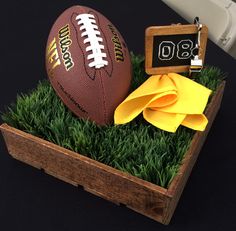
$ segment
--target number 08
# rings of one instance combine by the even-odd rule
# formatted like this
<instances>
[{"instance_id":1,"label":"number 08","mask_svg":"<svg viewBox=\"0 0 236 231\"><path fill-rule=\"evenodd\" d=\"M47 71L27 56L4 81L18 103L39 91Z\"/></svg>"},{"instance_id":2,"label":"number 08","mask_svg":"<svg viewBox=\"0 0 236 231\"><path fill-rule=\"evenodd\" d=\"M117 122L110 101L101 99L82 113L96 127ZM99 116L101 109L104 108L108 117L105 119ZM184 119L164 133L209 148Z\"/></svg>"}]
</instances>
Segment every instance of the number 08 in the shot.
<instances>
[{"instance_id":1,"label":"number 08","mask_svg":"<svg viewBox=\"0 0 236 231\"><path fill-rule=\"evenodd\" d=\"M159 46L158 57L161 60L169 60L173 59L176 49L176 44L175 44L171 41L162 41ZM180 59L188 59L193 55L192 53L193 47L193 43L192 41L188 39L189 40L181 40L177 45L177 58Z\"/></svg>"}]
</instances>

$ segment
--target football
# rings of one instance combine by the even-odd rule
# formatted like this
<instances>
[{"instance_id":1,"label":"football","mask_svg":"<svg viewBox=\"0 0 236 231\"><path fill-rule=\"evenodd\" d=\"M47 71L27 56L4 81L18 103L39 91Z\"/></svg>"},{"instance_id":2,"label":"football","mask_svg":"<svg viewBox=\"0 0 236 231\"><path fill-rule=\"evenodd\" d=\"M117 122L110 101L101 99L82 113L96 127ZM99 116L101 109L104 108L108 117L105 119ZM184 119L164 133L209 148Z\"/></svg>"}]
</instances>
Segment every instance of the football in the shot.
<instances>
[{"instance_id":1,"label":"football","mask_svg":"<svg viewBox=\"0 0 236 231\"><path fill-rule=\"evenodd\" d=\"M47 44L46 53L46 67L48 76L51 84L60 98L71 111L80 118L84 118L94 121L100 125L110 124L113 122L114 112L117 106L125 99L129 92L132 74L132 69L129 50L122 36L113 24L105 17L100 13L90 8L83 6L73 6L62 13L54 24L50 32Z\"/></svg>"}]
</instances>

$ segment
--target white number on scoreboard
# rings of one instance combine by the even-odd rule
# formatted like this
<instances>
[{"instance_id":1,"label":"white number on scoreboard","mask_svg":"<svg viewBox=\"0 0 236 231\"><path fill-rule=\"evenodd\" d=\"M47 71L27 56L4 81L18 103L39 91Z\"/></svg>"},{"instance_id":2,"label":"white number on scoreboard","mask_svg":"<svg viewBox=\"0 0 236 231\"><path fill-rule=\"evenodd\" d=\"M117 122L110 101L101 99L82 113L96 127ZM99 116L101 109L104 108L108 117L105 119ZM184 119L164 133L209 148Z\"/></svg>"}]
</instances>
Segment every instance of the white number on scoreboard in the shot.
<instances>
[{"instance_id":1,"label":"white number on scoreboard","mask_svg":"<svg viewBox=\"0 0 236 231\"><path fill-rule=\"evenodd\" d=\"M185 40L182 40L176 44L171 41L163 41L159 44L158 55L159 60L170 60L174 58L176 52L176 57L179 59L189 59L193 54L194 47L192 41L188 39Z\"/></svg>"}]
</instances>

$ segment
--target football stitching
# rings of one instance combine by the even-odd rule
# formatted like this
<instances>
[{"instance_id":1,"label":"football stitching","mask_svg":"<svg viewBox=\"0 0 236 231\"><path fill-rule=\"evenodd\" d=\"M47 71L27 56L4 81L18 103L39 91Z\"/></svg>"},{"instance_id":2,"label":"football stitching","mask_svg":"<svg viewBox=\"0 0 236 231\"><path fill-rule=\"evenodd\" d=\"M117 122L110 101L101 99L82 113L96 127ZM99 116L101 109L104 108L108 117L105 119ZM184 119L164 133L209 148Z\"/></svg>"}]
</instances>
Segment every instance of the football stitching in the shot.
<instances>
[{"instance_id":1,"label":"football stitching","mask_svg":"<svg viewBox=\"0 0 236 231\"><path fill-rule=\"evenodd\" d=\"M85 69L85 71L87 75L91 80L95 80L96 72L102 69L94 69L94 73L92 74L89 73L86 67L87 67L86 63L85 62L86 59L85 54L81 46L79 40L80 42L79 37L77 29L77 24L74 24L73 19L74 15L78 15L78 13L74 12L72 12L70 20L72 25L74 29L77 42L78 45L80 49L83 56L83 61ZM101 70L105 71L108 76L111 77L113 72L113 64L111 55L109 49L107 49L108 56L110 61L109 64L109 65L111 69L110 71L107 70L107 66L103 67L103 69ZM93 11L89 11L89 13L93 13L93 15L95 15L99 26L100 24L100 22L98 16ZM107 39L105 35L105 34L101 28L100 29L102 33L106 44L107 44Z\"/></svg>"},{"instance_id":2,"label":"football stitching","mask_svg":"<svg viewBox=\"0 0 236 231\"><path fill-rule=\"evenodd\" d=\"M100 78L101 87L103 92L102 96L103 102L103 110L104 122L107 123L108 123L108 122L107 107L105 97L106 97L105 94L105 89L102 78L101 79L101 74L100 72L100 76L99 80Z\"/></svg>"},{"instance_id":3,"label":"football stitching","mask_svg":"<svg viewBox=\"0 0 236 231\"><path fill-rule=\"evenodd\" d=\"M87 44L86 51L87 52L91 51L92 53L87 56L87 60L90 60L89 67L94 67L97 69L99 69L103 67L108 65L108 61L106 60L107 54L103 51L105 47L104 48L103 42L103 38L101 37L101 33L98 28L94 15L85 13L83 14L79 14L76 18L77 21L78 19L78 25L80 25L80 31L85 31L81 33L81 37L86 37L84 40L84 44Z\"/></svg>"},{"instance_id":4,"label":"football stitching","mask_svg":"<svg viewBox=\"0 0 236 231\"><path fill-rule=\"evenodd\" d=\"M85 62L86 58L83 50L79 42L79 39L77 29L77 25L74 24L73 19L74 15L78 15L78 13L74 13L76 12L72 13L70 20L71 20L71 23L74 29L77 42L78 45L80 49L83 56L83 61L85 69L85 71L87 75L91 80L95 80L96 71L92 74L94 75L90 75L87 70L86 68L86 64Z\"/></svg>"},{"instance_id":5,"label":"football stitching","mask_svg":"<svg viewBox=\"0 0 236 231\"><path fill-rule=\"evenodd\" d=\"M109 58L110 61L109 66L111 67L111 71L108 71L106 68L106 66L103 70L105 71L109 77L111 77L113 72L113 64L111 55L109 49L107 49L107 51ZM100 21L98 15L93 11L89 11L88 13L95 15L98 23L98 25L100 25ZM105 40L105 44L109 44L108 43L106 36L106 35L103 30L101 26L100 28L101 33L102 32L104 40Z\"/></svg>"}]
</instances>

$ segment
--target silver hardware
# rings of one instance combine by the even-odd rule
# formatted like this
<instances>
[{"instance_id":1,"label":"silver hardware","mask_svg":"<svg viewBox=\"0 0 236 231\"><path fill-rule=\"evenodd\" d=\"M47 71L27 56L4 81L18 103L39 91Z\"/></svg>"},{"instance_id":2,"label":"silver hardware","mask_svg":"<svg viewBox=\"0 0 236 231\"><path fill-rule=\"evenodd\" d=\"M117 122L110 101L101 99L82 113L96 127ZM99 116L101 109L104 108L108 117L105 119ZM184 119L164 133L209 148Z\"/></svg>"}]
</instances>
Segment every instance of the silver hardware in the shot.
<instances>
[{"instance_id":1,"label":"silver hardware","mask_svg":"<svg viewBox=\"0 0 236 231\"><path fill-rule=\"evenodd\" d=\"M199 20L200 19L196 17L194 21L194 22L197 27L198 32L197 35L197 39L194 50L196 49L198 54L194 55L193 59L191 59L190 70L190 74L196 72L201 72L203 65L203 60L199 58L200 54L201 40L201 34L202 24L200 24Z\"/></svg>"},{"instance_id":2,"label":"silver hardware","mask_svg":"<svg viewBox=\"0 0 236 231\"><path fill-rule=\"evenodd\" d=\"M201 58L200 60L198 55L197 55L193 57L195 58L191 60L190 72L192 73L197 72L201 72L201 71L203 67L203 62Z\"/></svg>"}]
</instances>

